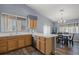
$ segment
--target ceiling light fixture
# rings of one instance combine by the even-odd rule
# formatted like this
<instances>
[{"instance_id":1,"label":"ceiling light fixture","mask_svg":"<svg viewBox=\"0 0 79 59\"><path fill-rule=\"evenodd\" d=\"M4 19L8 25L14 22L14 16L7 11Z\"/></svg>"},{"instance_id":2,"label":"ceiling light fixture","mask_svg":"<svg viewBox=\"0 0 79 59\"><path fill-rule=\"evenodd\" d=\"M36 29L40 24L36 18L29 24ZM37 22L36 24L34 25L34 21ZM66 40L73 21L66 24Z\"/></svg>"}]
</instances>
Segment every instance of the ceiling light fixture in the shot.
<instances>
[{"instance_id":1,"label":"ceiling light fixture","mask_svg":"<svg viewBox=\"0 0 79 59\"><path fill-rule=\"evenodd\" d=\"M66 22L63 18L64 13L64 9L63 8L59 10L60 14L60 21L59 19L58 23L62 24Z\"/></svg>"}]
</instances>

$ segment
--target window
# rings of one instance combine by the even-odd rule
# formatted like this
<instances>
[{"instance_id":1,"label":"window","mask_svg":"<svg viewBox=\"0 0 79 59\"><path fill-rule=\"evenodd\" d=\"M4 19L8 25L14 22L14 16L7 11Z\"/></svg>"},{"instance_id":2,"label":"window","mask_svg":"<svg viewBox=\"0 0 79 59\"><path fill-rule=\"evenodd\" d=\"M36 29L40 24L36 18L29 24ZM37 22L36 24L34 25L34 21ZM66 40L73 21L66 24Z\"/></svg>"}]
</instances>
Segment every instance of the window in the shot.
<instances>
[{"instance_id":1,"label":"window","mask_svg":"<svg viewBox=\"0 0 79 59\"><path fill-rule=\"evenodd\" d=\"M17 31L20 32L26 31L26 19L18 17L17 20Z\"/></svg>"},{"instance_id":2,"label":"window","mask_svg":"<svg viewBox=\"0 0 79 59\"><path fill-rule=\"evenodd\" d=\"M12 31L16 31L16 19L15 19L13 20L12 21Z\"/></svg>"},{"instance_id":3,"label":"window","mask_svg":"<svg viewBox=\"0 0 79 59\"><path fill-rule=\"evenodd\" d=\"M75 26L76 30L76 33L78 33L78 26Z\"/></svg>"},{"instance_id":4,"label":"window","mask_svg":"<svg viewBox=\"0 0 79 59\"><path fill-rule=\"evenodd\" d=\"M43 33L46 34L50 34L51 33L50 26L48 25L44 25L43 28Z\"/></svg>"},{"instance_id":5,"label":"window","mask_svg":"<svg viewBox=\"0 0 79 59\"><path fill-rule=\"evenodd\" d=\"M0 32L17 32L15 31L21 32L26 31L26 25L27 27L26 20L27 19L20 17L18 17L10 15L4 14L0 14Z\"/></svg>"},{"instance_id":6,"label":"window","mask_svg":"<svg viewBox=\"0 0 79 59\"><path fill-rule=\"evenodd\" d=\"M60 32L64 32L75 33L79 33L79 26L69 25L71 26L66 25L64 26L60 26L59 29Z\"/></svg>"},{"instance_id":7,"label":"window","mask_svg":"<svg viewBox=\"0 0 79 59\"><path fill-rule=\"evenodd\" d=\"M2 14L1 17L1 32L11 32L16 31L16 18L13 16L8 15L4 14Z\"/></svg>"},{"instance_id":8,"label":"window","mask_svg":"<svg viewBox=\"0 0 79 59\"><path fill-rule=\"evenodd\" d=\"M22 31L26 31L26 20L24 18L21 23L21 27Z\"/></svg>"}]
</instances>

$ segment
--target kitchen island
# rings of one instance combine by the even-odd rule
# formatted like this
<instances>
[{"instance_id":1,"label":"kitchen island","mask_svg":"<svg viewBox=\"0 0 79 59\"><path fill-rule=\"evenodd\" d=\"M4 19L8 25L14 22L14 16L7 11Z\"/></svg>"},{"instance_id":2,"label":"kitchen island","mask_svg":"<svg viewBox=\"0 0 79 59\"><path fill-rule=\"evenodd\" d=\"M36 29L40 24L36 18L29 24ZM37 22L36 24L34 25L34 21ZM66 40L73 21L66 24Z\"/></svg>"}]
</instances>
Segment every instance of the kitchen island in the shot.
<instances>
[{"instance_id":1,"label":"kitchen island","mask_svg":"<svg viewBox=\"0 0 79 59\"><path fill-rule=\"evenodd\" d=\"M55 44L56 36L58 35L52 34L41 34L39 33L37 34L38 33L34 34L36 37L36 46L35 46L37 50L38 50L44 54L48 55L55 54Z\"/></svg>"}]
</instances>

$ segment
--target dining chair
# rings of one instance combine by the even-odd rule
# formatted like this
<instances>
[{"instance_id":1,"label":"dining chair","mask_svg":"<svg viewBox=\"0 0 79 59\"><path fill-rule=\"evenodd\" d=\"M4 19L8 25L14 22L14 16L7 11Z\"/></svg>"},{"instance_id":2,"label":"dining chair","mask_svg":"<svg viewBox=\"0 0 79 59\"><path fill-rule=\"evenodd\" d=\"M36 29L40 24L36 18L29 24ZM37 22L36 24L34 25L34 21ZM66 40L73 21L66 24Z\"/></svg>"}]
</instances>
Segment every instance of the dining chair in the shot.
<instances>
[{"instance_id":1,"label":"dining chair","mask_svg":"<svg viewBox=\"0 0 79 59\"><path fill-rule=\"evenodd\" d=\"M64 45L68 46L68 36L63 36Z\"/></svg>"},{"instance_id":2,"label":"dining chair","mask_svg":"<svg viewBox=\"0 0 79 59\"><path fill-rule=\"evenodd\" d=\"M59 43L63 45L64 43L63 39L63 35L61 34L59 35L58 35L57 39L57 43Z\"/></svg>"},{"instance_id":3,"label":"dining chair","mask_svg":"<svg viewBox=\"0 0 79 59\"><path fill-rule=\"evenodd\" d=\"M71 43L73 47L73 44L74 34L70 34L69 39L68 38L70 45Z\"/></svg>"}]
</instances>

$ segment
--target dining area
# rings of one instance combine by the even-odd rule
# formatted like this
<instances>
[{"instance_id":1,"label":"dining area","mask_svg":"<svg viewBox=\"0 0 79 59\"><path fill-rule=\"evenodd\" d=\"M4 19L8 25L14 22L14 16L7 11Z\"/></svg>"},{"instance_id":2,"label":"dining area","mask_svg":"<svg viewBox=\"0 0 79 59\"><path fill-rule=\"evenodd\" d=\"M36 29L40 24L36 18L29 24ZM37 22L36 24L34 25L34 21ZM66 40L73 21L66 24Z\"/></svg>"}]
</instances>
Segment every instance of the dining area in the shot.
<instances>
[{"instance_id":1,"label":"dining area","mask_svg":"<svg viewBox=\"0 0 79 59\"><path fill-rule=\"evenodd\" d=\"M65 23L61 23L62 22L58 23L58 25L57 25L57 32L55 33L59 36L56 37L56 52L57 52L57 54L59 54L59 55L74 55L75 54L77 55L79 54L79 23L78 22L79 22L79 20L73 20L73 21L72 20L67 20ZM72 21L72 22L71 22Z\"/></svg>"},{"instance_id":2,"label":"dining area","mask_svg":"<svg viewBox=\"0 0 79 59\"><path fill-rule=\"evenodd\" d=\"M67 32L63 33L59 32L61 33L57 33L58 35L56 38L56 43L61 45L64 46L69 46L73 47L74 43L73 41L74 37L74 33L65 33Z\"/></svg>"},{"instance_id":3,"label":"dining area","mask_svg":"<svg viewBox=\"0 0 79 59\"><path fill-rule=\"evenodd\" d=\"M56 50L55 54L58 55L70 55L79 54L79 51L78 53L79 49L79 43L75 41L74 42L76 35L77 34L71 33L57 33L58 36L56 38Z\"/></svg>"}]
</instances>

